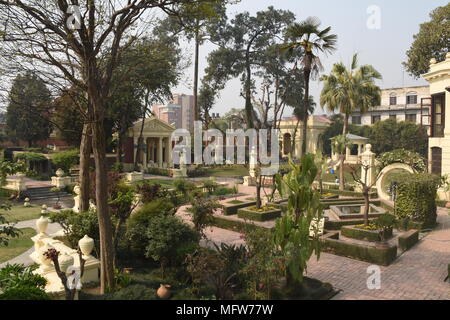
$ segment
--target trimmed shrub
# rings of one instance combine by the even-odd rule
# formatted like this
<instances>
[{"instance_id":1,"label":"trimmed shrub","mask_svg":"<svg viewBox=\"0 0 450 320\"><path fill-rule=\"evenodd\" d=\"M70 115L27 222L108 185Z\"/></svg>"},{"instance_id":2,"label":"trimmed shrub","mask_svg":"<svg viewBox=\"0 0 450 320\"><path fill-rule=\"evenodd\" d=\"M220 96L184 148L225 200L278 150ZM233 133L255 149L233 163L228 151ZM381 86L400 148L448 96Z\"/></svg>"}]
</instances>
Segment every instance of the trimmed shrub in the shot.
<instances>
[{"instance_id":1,"label":"trimmed shrub","mask_svg":"<svg viewBox=\"0 0 450 320\"><path fill-rule=\"evenodd\" d=\"M378 159L381 169L391 164L396 163L403 163L410 166L417 172L425 172L426 168L425 162L422 156L418 153L410 151L403 149L398 149L390 152L386 152L380 155Z\"/></svg>"},{"instance_id":2,"label":"trimmed shrub","mask_svg":"<svg viewBox=\"0 0 450 320\"><path fill-rule=\"evenodd\" d=\"M376 242L381 240L379 230L366 230L359 228L358 228L351 226L343 226L341 229L341 234L346 237L354 239L367 241L372 242ZM387 237L392 237L392 229L391 229L387 231Z\"/></svg>"},{"instance_id":3,"label":"trimmed shrub","mask_svg":"<svg viewBox=\"0 0 450 320\"><path fill-rule=\"evenodd\" d=\"M64 174L68 174L71 168L72 167L78 163L79 159L79 150L75 149L73 150L64 151L53 154L52 158L52 162L56 168L60 168L66 173Z\"/></svg>"},{"instance_id":4,"label":"trimmed shrub","mask_svg":"<svg viewBox=\"0 0 450 320\"><path fill-rule=\"evenodd\" d=\"M248 202L232 203L232 201L229 201L224 207L224 215L235 215L238 213L238 209L257 205L256 204L256 202Z\"/></svg>"},{"instance_id":5,"label":"trimmed shrub","mask_svg":"<svg viewBox=\"0 0 450 320\"><path fill-rule=\"evenodd\" d=\"M398 245L400 249L400 250L404 251L408 250L414 246L419 240L419 231L417 230L411 230L406 232L399 236L398 241Z\"/></svg>"},{"instance_id":6,"label":"trimmed shrub","mask_svg":"<svg viewBox=\"0 0 450 320\"><path fill-rule=\"evenodd\" d=\"M395 215L400 219L408 218L412 221L422 223L424 228L430 228L435 226L437 215L437 208L435 200L437 195L437 190L440 183L440 178L430 174L405 174L398 177L398 179L395 183L397 196Z\"/></svg>"},{"instance_id":7,"label":"trimmed shrub","mask_svg":"<svg viewBox=\"0 0 450 320\"><path fill-rule=\"evenodd\" d=\"M281 217L281 210L275 208L268 210L267 207L265 211L257 211L256 207L251 207L249 208L238 209L238 217L242 219L246 219L256 221L262 221L260 222L272 220Z\"/></svg>"}]
</instances>

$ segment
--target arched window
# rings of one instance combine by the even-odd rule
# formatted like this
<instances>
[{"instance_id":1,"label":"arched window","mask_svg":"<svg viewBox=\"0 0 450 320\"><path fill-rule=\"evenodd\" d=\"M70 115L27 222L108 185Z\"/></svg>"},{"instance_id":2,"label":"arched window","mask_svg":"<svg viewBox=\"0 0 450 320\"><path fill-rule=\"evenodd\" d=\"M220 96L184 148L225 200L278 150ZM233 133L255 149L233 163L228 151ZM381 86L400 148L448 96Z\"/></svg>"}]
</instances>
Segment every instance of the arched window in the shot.
<instances>
[{"instance_id":1,"label":"arched window","mask_svg":"<svg viewBox=\"0 0 450 320\"><path fill-rule=\"evenodd\" d=\"M417 98L417 92L408 92L406 96L406 104L417 104L418 99Z\"/></svg>"},{"instance_id":2,"label":"arched window","mask_svg":"<svg viewBox=\"0 0 450 320\"><path fill-rule=\"evenodd\" d=\"M390 96L390 105L397 105L397 94L395 93L391 93Z\"/></svg>"}]
</instances>

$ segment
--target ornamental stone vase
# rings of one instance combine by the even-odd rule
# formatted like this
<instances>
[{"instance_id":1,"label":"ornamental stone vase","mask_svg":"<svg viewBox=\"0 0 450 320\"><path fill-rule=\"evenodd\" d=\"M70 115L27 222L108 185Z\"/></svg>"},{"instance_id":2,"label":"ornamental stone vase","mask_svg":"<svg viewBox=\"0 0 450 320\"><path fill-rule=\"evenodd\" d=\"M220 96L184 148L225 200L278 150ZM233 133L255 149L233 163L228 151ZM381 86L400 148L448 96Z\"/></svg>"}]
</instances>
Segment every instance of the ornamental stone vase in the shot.
<instances>
[{"instance_id":1,"label":"ornamental stone vase","mask_svg":"<svg viewBox=\"0 0 450 320\"><path fill-rule=\"evenodd\" d=\"M157 294L159 298L165 300L169 299L171 295L171 291L170 290L171 286L169 285L165 285L161 284L159 289L157 290Z\"/></svg>"},{"instance_id":2,"label":"ornamental stone vase","mask_svg":"<svg viewBox=\"0 0 450 320\"><path fill-rule=\"evenodd\" d=\"M56 176L61 178L62 177L63 177L65 173L60 167L56 172Z\"/></svg>"},{"instance_id":3,"label":"ornamental stone vase","mask_svg":"<svg viewBox=\"0 0 450 320\"><path fill-rule=\"evenodd\" d=\"M84 256L90 256L94 247L94 240L86 235L80 240L79 241L79 247Z\"/></svg>"},{"instance_id":4,"label":"ornamental stone vase","mask_svg":"<svg viewBox=\"0 0 450 320\"><path fill-rule=\"evenodd\" d=\"M45 232L47 229L49 223L48 219L41 216L36 222L36 227L38 232L41 233L45 233Z\"/></svg>"}]
</instances>

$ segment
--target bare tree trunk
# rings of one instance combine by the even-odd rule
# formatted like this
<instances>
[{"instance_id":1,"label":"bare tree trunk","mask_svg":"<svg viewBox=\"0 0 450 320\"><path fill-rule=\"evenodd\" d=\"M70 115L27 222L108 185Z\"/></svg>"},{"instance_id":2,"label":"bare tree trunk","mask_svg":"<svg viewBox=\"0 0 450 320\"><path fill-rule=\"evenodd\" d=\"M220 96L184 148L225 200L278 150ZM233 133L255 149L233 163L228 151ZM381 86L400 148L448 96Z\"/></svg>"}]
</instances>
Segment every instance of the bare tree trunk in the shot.
<instances>
[{"instance_id":1,"label":"bare tree trunk","mask_svg":"<svg viewBox=\"0 0 450 320\"><path fill-rule=\"evenodd\" d=\"M346 136L348 132L349 122L349 115L345 113L344 116L343 131L343 135Z\"/></svg>"},{"instance_id":2,"label":"bare tree trunk","mask_svg":"<svg viewBox=\"0 0 450 320\"><path fill-rule=\"evenodd\" d=\"M369 188L365 186L364 188L363 186L363 194L365 203L364 214L364 225L367 226L369 225L369 208L370 204L369 195Z\"/></svg>"},{"instance_id":3,"label":"bare tree trunk","mask_svg":"<svg viewBox=\"0 0 450 320\"><path fill-rule=\"evenodd\" d=\"M93 125L93 148L95 161L96 175L96 201L100 238L101 281L101 294L106 292L114 287L114 249L111 218L109 214L108 199L107 173L106 166L106 141L103 126L103 121L100 122L96 121Z\"/></svg>"},{"instance_id":4,"label":"bare tree trunk","mask_svg":"<svg viewBox=\"0 0 450 320\"><path fill-rule=\"evenodd\" d=\"M309 89L310 75L310 71L306 70L304 71L305 83L305 87L304 108L304 115L303 124L304 122L303 131L303 135L302 140L303 138L302 149L302 158L307 152L307 135L308 117L309 101L310 103L309 96Z\"/></svg>"},{"instance_id":5,"label":"bare tree trunk","mask_svg":"<svg viewBox=\"0 0 450 320\"><path fill-rule=\"evenodd\" d=\"M138 168L138 161L142 151L143 145L143 133L145 125L145 121L148 108L149 96L149 92L147 92L144 99L145 99L145 103L143 112L142 117L142 121L139 138L138 137L138 142L136 155L134 163L134 168L137 172Z\"/></svg>"},{"instance_id":6,"label":"bare tree trunk","mask_svg":"<svg viewBox=\"0 0 450 320\"><path fill-rule=\"evenodd\" d=\"M83 127L83 131L80 148L80 169L79 173L80 187L80 212L85 212L89 210L90 181L90 158L92 147L92 136L91 125L87 122Z\"/></svg>"},{"instance_id":7,"label":"bare tree trunk","mask_svg":"<svg viewBox=\"0 0 450 320\"><path fill-rule=\"evenodd\" d=\"M246 73L245 94L245 111L247 123L247 127L248 129L252 129L254 128L253 117L253 109L251 101L251 72L249 47L246 54Z\"/></svg>"},{"instance_id":8,"label":"bare tree trunk","mask_svg":"<svg viewBox=\"0 0 450 320\"><path fill-rule=\"evenodd\" d=\"M200 42L198 28L195 37L195 55L194 76L194 90L193 88L194 94L194 121L199 121L200 118L199 115L200 114L198 104L198 94L199 62L199 52Z\"/></svg>"},{"instance_id":9,"label":"bare tree trunk","mask_svg":"<svg viewBox=\"0 0 450 320\"><path fill-rule=\"evenodd\" d=\"M339 177L339 190L344 191L345 187L344 174L344 169L345 155L341 154L340 157Z\"/></svg>"}]
</instances>

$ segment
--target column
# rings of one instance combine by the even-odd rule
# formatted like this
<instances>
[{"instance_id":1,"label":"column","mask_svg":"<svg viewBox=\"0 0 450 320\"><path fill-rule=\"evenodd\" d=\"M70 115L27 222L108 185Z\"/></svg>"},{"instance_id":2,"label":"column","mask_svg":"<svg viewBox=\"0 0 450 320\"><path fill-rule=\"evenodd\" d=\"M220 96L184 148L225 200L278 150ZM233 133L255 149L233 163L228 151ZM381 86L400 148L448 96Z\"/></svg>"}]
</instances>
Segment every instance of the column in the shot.
<instances>
[{"instance_id":1,"label":"column","mask_svg":"<svg viewBox=\"0 0 450 320\"><path fill-rule=\"evenodd\" d=\"M148 139L145 139L144 142L144 149L142 153L143 153L143 168L146 169L148 168Z\"/></svg>"},{"instance_id":2,"label":"column","mask_svg":"<svg viewBox=\"0 0 450 320\"><path fill-rule=\"evenodd\" d=\"M133 160L136 161L136 159L138 164L139 162L137 158L138 154L138 138L135 137L134 140L133 150L134 154Z\"/></svg>"},{"instance_id":3,"label":"column","mask_svg":"<svg viewBox=\"0 0 450 320\"><path fill-rule=\"evenodd\" d=\"M162 168L163 160L163 138L161 137L159 138L158 149L158 167L161 168Z\"/></svg>"},{"instance_id":4,"label":"column","mask_svg":"<svg viewBox=\"0 0 450 320\"><path fill-rule=\"evenodd\" d=\"M167 168L170 168L171 166L172 150L171 137L167 137L166 140L166 160Z\"/></svg>"}]
</instances>

